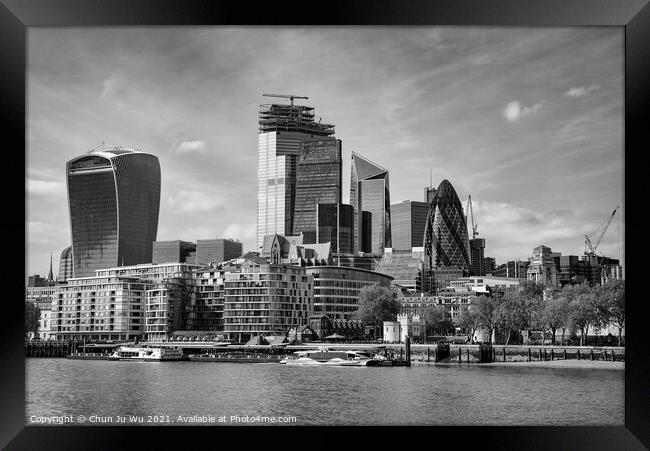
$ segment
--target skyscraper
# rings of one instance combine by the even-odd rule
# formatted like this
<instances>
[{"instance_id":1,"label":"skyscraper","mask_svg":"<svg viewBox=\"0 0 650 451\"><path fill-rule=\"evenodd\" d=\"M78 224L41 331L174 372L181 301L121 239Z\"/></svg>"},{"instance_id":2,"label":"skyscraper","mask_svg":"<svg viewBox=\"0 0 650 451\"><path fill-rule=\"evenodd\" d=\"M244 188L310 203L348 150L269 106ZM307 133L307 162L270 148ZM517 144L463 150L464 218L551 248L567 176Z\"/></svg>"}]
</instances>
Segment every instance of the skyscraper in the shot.
<instances>
[{"instance_id":1,"label":"skyscraper","mask_svg":"<svg viewBox=\"0 0 650 451\"><path fill-rule=\"evenodd\" d=\"M428 210L428 206L427 202L405 201L398 204L391 205L391 217L392 249L397 250L409 251L414 247L421 248L423 245L424 231Z\"/></svg>"},{"instance_id":2,"label":"skyscraper","mask_svg":"<svg viewBox=\"0 0 650 451\"><path fill-rule=\"evenodd\" d=\"M317 204L341 204L342 175L341 140L330 138L302 142L297 166L296 191L293 224L293 235L303 234L305 236L304 243L316 243L316 226L317 220L316 216Z\"/></svg>"},{"instance_id":3,"label":"skyscraper","mask_svg":"<svg viewBox=\"0 0 650 451\"><path fill-rule=\"evenodd\" d=\"M338 253L351 254L353 249L353 206L339 203L333 204L317 204L316 216L317 222L317 234L316 239L317 243L323 243L330 242L331 246L332 252Z\"/></svg>"},{"instance_id":4,"label":"skyscraper","mask_svg":"<svg viewBox=\"0 0 650 451\"><path fill-rule=\"evenodd\" d=\"M156 240L160 198L160 164L156 156L139 151L114 147L103 146L66 162L68 198L72 241L73 277L94 276L95 269L152 262L152 244Z\"/></svg>"},{"instance_id":5,"label":"skyscraper","mask_svg":"<svg viewBox=\"0 0 650 451\"><path fill-rule=\"evenodd\" d=\"M484 253L485 247L485 239L481 238L474 238L469 240L470 254L470 276L482 276L486 275L486 265Z\"/></svg>"},{"instance_id":6,"label":"skyscraper","mask_svg":"<svg viewBox=\"0 0 650 451\"><path fill-rule=\"evenodd\" d=\"M262 247L264 236L273 234L292 235L296 182L297 163L302 142L321 137L328 137L334 135L334 126L316 121L313 107L295 105L291 104L269 104L260 106L259 116L257 190L257 248Z\"/></svg>"},{"instance_id":7,"label":"skyscraper","mask_svg":"<svg viewBox=\"0 0 650 451\"><path fill-rule=\"evenodd\" d=\"M372 235L371 239L372 253L382 255L385 247L392 247L391 228L390 201L389 176L388 171L358 154L352 151L350 197L350 201L354 209L355 253L363 247L364 239L363 235L362 212L367 211L371 213L372 226L371 224Z\"/></svg>"},{"instance_id":8,"label":"skyscraper","mask_svg":"<svg viewBox=\"0 0 650 451\"><path fill-rule=\"evenodd\" d=\"M470 270L469 243L466 222L461 203L455 190L449 181L445 179L440 184L429 208L425 230L424 242L425 262L431 270L454 267L466 272Z\"/></svg>"}]
</instances>

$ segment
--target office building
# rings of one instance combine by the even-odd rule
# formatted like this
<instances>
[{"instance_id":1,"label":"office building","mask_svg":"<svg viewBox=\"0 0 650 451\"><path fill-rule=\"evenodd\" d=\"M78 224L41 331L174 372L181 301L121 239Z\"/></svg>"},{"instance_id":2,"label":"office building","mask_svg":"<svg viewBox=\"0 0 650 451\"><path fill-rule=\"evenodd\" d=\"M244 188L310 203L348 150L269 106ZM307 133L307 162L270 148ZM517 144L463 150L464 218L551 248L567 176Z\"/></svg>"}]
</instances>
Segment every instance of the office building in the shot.
<instances>
[{"instance_id":1,"label":"office building","mask_svg":"<svg viewBox=\"0 0 650 451\"><path fill-rule=\"evenodd\" d=\"M555 264L555 257L560 255L557 253L553 253L549 247L541 245L534 248L533 252L527 272L527 279L541 285L548 287L555 287L559 286L559 281L557 268Z\"/></svg>"},{"instance_id":2,"label":"office building","mask_svg":"<svg viewBox=\"0 0 650 451\"><path fill-rule=\"evenodd\" d=\"M485 271L486 275L488 275L492 274L492 273L496 267L496 263L495 258L491 257L484 257Z\"/></svg>"},{"instance_id":3,"label":"office building","mask_svg":"<svg viewBox=\"0 0 650 451\"><path fill-rule=\"evenodd\" d=\"M296 194L296 183L297 167L301 143L315 139L324 139L334 135L334 126L315 120L314 108L300 105L293 105L293 98L291 105L281 104L261 105L259 110L257 188L257 244L258 250L263 244L264 236L274 234L289 236L293 234L293 212Z\"/></svg>"},{"instance_id":4,"label":"office building","mask_svg":"<svg viewBox=\"0 0 650 451\"><path fill-rule=\"evenodd\" d=\"M424 190L424 201L429 205L432 201L434 199L436 191L436 188L430 187L425 187Z\"/></svg>"},{"instance_id":5,"label":"office building","mask_svg":"<svg viewBox=\"0 0 650 451\"><path fill-rule=\"evenodd\" d=\"M59 273L58 282L64 282L68 279L73 277L73 267L72 250L72 246L69 246L62 251L60 257L59 269Z\"/></svg>"},{"instance_id":6,"label":"office building","mask_svg":"<svg viewBox=\"0 0 650 451\"><path fill-rule=\"evenodd\" d=\"M426 202L410 201L405 201L400 203L391 205L390 209L392 241L392 249L398 251L409 251L413 248L420 248L423 246L424 232L428 211L428 205Z\"/></svg>"},{"instance_id":7,"label":"office building","mask_svg":"<svg viewBox=\"0 0 650 451\"><path fill-rule=\"evenodd\" d=\"M359 295L363 288L377 285L389 288L392 280L391 276L361 269L339 266L313 266L305 268L306 273L313 277L313 315L325 314L332 319L351 319L358 310Z\"/></svg>"},{"instance_id":8,"label":"office building","mask_svg":"<svg viewBox=\"0 0 650 451\"><path fill-rule=\"evenodd\" d=\"M293 235L304 234L304 244L311 244L316 243L317 227L317 204L341 204L342 173L341 140L330 138L302 142L297 165L295 204L293 215Z\"/></svg>"},{"instance_id":9,"label":"office building","mask_svg":"<svg viewBox=\"0 0 650 451\"><path fill-rule=\"evenodd\" d=\"M225 273L224 290L224 335L229 339L240 343L245 342L256 336L285 335L289 329L307 325L313 306L313 277L305 273L305 268L290 265L264 264L248 259L241 267L240 273Z\"/></svg>"},{"instance_id":10,"label":"office building","mask_svg":"<svg viewBox=\"0 0 650 451\"><path fill-rule=\"evenodd\" d=\"M140 151L104 146L68 161L66 165L67 185L72 244L73 274L75 278L93 276L96 269L152 262L152 246L157 234L161 182L160 167L157 157Z\"/></svg>"},{"instance_id":11,"label":"office building","mask_svg":"<svg viewBox=\"0 0 650 451\"><path fill-rule=\"evenodd\" d=\"M423 292L427 293L431 291L431 282L429 273L424 270L424 251L422 247L418 247L407 251L400 251L389 248L385 249L384 254L376 266L375 271L392 277L394 286L398 286L410 293L419 293Z\"/></svg>"},{"instance_id":12,"label":"office building","mask_svg":"<svg viewBox=\"0 0 650 451\"><path fill-rule=\"evenodd\" d=\"M352 205L338 203L320 203L316 205L316 243L331 243L332 252L338 253L351 254L354 248L354 239L353 220L354 214Z\"/></svg>"},{"instance_id":13,"label":"office building","mask_svg":"<svg viewBox=\"0 0 650 451\"><path fill-rule=\"evenodd\" d=\"M508 261L507 263L500 265L492 271L492 276L497 277L507 277L512 278L527 279L527 272L530 262L526 260L516 260L514 261Z\"/></svg>"},{"instance_id":14,"label":"office building","mask_svg":"<svg viewBox=\"0 0 650 451\"><path fill-rule=\"evenodd\" d=\"M469 274L476 276L484 276L486 273L486 269L484 252L485 248L485 239L481 238L475 238L473 239L469 239L470 257L470 269Z\"/></svg>"},{"instance_id":15,"label":"office building","mask_svg":"<svg viewBox=\"0 0 650 451\"><path fill-rule=\"evenodd\" d=\"M350 197L350 202L354 208L355 252L364 251L364 247L370 244L372 254L382 255L385 247L392 247L390 201L389 175L388 171L358 154L352 151ZM371 226L365 229L362 214L367 211L371 213ZM364 236L370 228L371 243L367 241Z\"/></svg>"},{"instance_id":16,"label":"office building","mask_svg":"<svg viewBox=\"0 0 650 451\"><path fill-rule=\"evenodd\" d=\"M210 263L219 263L241 256L243 253L243 246L241 242L234 240L216 238L218 239L205 239L197 240L196 245L196 264L201 265L206 265Z\"/></svg>"},{"instance_id":17,"label":"office building","mask_svg":"<svg viewBox=\"0 0 650 451\"><path fill-rule=\"evenodd\" d=\"M440 183L435 196L429 207L425 229L424 244L425 264L427 268L436 272L436 289L446 285L441 285L451 274L455 273L454 268L468 274L470 267L469 242L465 217L461 203L455 190L449 181L445 179Z\"/></svg>"},{"instance_id":18,"label":"office building","mask_svg":"<svg viewBox=\"0 0 650 451\"><path fill-rule=\"evenodd\" d=\"M191 242L176 240L170 241L155 241L153 244L153 264L166 263L196 263L196 244Z\"/></svg>"}]
</instances>

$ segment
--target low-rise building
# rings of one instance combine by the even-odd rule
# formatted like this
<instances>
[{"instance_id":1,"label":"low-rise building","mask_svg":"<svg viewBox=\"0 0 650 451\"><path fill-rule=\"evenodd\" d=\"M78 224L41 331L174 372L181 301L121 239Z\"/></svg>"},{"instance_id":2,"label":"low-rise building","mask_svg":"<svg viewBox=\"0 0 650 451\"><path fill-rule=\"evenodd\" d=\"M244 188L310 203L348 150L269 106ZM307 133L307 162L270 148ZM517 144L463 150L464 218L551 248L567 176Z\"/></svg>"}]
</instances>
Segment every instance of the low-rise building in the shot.
<instances>
[{"instance_id":1,"label":"low-rise building","mask_svg":"<svg viewBox=\"0 0 650 451\"><path fill-rule=\"evenodd\" d=\"M402 343L406 341L406 337L418 340L423 336L424 330L424 325L421 320L419 315L401 313L397 315L397 321L383 321L383 341L386 343Z\"/></svg>"}]
</instances>

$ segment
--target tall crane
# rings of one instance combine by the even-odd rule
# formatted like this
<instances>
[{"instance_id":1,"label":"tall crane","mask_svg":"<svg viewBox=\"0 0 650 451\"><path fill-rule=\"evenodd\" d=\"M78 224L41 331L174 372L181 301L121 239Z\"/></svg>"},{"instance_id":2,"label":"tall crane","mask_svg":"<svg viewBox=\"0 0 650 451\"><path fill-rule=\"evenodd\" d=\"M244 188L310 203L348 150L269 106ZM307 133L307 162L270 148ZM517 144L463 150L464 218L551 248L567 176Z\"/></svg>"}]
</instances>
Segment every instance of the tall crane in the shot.
<instances>
[{"instance_id":1,"label":"tall crane","mask_svg":"<svg viewBox=\"0 0 650 451\"><path fill-rule=\"evenodd\" d=\"M275 94L270 94L264 93L263 96L268 97L286 98L290 99L291 103L291 106L294 106L294 99L305 99L305 100L309 99L309 97L293 95Z\"/></svg>"},{"instance_id":2,"label":"tall crane","mask_svg":"<svg viewBox=\"0 0 650 451\"><path fill-rule=\"evenodd\" d=\"M618 205L611 214L605 223L595 243L596 244L592 244L591 239L600 229L595 231L588 235L585 235L585 255L595 255L598 247L602 240L611 222L619 208Z\"/></svg>"},{"instance_id":3,"label":"tall crane","mask_svg":"<svg viewBox=\"0 0 650 451\"><path fill-rule=\"evenodd\" d=\"M466 210L466 216L465 214L466 223L467 225L467 219L468 211L471 218L472 230L472 239L476 238L478 234L477 230L478 224L475 224L474 221L473 209L472 206L471 195L469 195Z\"/></svg>"}]
</instances>

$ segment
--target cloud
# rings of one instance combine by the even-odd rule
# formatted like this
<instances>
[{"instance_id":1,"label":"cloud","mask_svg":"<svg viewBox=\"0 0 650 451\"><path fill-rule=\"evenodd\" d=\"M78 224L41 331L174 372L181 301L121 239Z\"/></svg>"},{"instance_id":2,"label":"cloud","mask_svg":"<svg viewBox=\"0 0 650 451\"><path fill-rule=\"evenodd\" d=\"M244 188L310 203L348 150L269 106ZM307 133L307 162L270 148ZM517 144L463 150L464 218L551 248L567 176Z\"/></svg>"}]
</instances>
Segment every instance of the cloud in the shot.
<instances>
[{"instance_id":1,"label":"cloud","mask_svg":"<svg viewBox=\"0 0 650 451\"><path fill-rule=\"evenodd\" d=\"M183 212L203 212L212 210L220 205L220 201L199 191L193 190L179 190L167 198L172 207L178 211Z\"/></svg>"},{"instance_id":2,"label":"cloud","mask_svg":"<svg viewBox=\"0 0 650 451\"><path fill-rule=\"evenodd\" d=\"M592 85L587 87L582 86L580 87L571 87L566 93L565 91L565 96L570 97L576 98L584 96L600 89L600 86L596 85Z\"/></svg>"},{"instance_id":3,"label":"cloud","mask_svg":"<svg viewBox=\"0 0 650 451\"><path fill-rule=\"evenodd\" d=\"M237 239L243 241L251 239L256 237L256 225L254 224L245 225L237 224L229 224L226 228L223 233L223 238Z\"/></svg>"},{"instance_id":4,"label":"cloud","mask_svg":"<svg viewBox=\"0 0 650 451\"><path fill-rule=\"evenodd\" d=\"M190 152L194 151L201 152L205 149L205 141L199 140L195 140L193 141L184 141L180 143L177 147L177 152Z\"/></svg>"},{"instance_id":5,"label":"cloud","mask_svg":"<svg viewBox=\"0 0 650 451\"><path fill-rule=\"evenodd\" d=\"M27 180L27 190L29 195L36 196L42 195L47 196L59 196L65 193L65 184L61 182L40 180L29 178Z\"/></svg>"},{"instance_id":6,"label":"cloud","mask_svg":"<svg viewBox=\"0 0 650 451\"><path fill-rule=\"evenodd\" d=\"M528 115L536 112L540 110L543 106L543 102L539 102L535 104L531 107L523 107L519 101L513 101L508 103L502 112L502 114L508 121L513 122L517 122L521 118Z\"/></svg>"}]
</instances>

